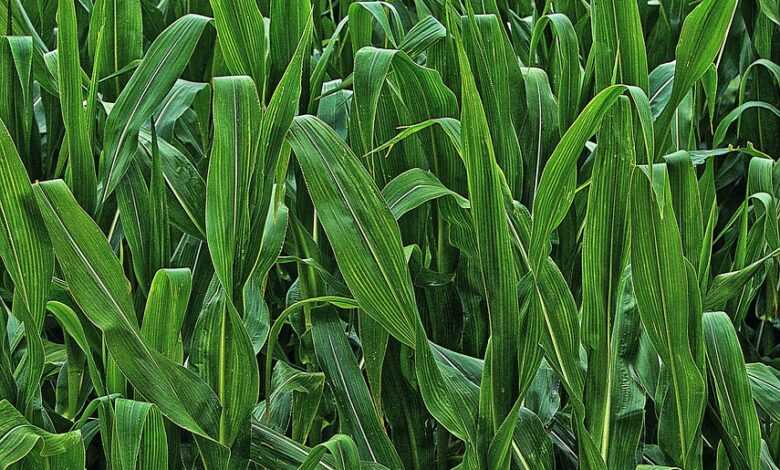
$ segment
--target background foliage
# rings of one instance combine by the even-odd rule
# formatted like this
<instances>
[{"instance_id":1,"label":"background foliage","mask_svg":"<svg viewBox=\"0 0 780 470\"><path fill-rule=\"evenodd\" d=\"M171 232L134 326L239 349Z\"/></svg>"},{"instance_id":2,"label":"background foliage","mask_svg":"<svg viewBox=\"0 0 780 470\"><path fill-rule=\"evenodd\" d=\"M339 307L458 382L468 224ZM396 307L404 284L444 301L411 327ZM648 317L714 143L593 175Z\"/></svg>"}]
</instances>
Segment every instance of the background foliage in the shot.
<instances>
[{"instance_id":1,"label":"background foliage","mask_svg":"<svg viewBox=\"0 0 780 470\"><path fill-rule=\"evenodd\" d=\"M357 469L777 469L780 462L780 173L780 9L777 0L389 0L0 0L0 279L0 468L44 469Z\"/></svg>"}]
</instances>

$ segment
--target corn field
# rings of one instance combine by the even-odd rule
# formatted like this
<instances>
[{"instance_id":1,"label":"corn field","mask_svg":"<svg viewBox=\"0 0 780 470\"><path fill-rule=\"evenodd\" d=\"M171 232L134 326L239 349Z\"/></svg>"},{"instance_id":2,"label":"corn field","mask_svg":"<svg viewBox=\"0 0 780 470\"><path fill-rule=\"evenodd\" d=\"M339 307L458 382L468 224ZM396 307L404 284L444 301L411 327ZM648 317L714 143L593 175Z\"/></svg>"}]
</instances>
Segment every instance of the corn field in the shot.
<instances>
[{"instance_id":1,"label":"corn field","mask_svg":"<svg viewBox=\"0 0 780 470\"><path fill-rule=\"evenodd\" d=\"M780 163L780 2L770 0L0 0L0 469L405 470L663 470L778 470L780 463Z\"/></svg>"}]
</instances>

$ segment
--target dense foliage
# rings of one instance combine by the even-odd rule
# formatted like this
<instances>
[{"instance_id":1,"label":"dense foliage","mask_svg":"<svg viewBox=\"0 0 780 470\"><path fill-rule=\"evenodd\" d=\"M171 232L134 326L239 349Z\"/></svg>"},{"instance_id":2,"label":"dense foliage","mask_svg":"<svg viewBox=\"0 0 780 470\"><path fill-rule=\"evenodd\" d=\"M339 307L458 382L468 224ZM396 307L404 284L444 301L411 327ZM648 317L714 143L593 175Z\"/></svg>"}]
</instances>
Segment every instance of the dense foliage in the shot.
<instances>
[{"instance_id":1,"label":"dense foliage","mask_svg":"<svg viewBox=\"0 0 780 470\"><path fill-rule=\"evenodd\" d=\"M0 0L0 321L0 469L419 469L778 469L780 454L780 125L780 5L775 0Z\"/></svg>"}]
</instances>

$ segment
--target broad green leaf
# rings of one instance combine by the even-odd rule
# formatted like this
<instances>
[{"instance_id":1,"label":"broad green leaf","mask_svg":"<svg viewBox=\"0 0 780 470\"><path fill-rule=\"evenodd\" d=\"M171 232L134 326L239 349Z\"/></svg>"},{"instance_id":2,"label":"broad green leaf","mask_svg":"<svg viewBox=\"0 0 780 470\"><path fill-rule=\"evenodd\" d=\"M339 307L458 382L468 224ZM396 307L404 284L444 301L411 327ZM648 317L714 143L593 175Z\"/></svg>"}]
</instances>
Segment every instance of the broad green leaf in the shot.
<instances>
[{"instance_id":1,"label":"broad green leaf","mask_svg":"<svg viewBox=\"0 0 780 470\"><path fill-rule=\"evenodd\" d=\"M555 57L556 65L554 70L558 73L553 74L553 80L556 84L557 95L559 107L559 120L561 128L565 131L576 118L580 100L581 73L579 61L579 45L574 27L568 17L563 14L556 13L543 16L535 23L533 35L531 41L531 57L535 54L541 37L549 23L555 39ZM533 64L534 60L529 60L529 64Z\"/></svg>"},{"instance_id":2,"label":"broad green leaf","mask_svg":"<svg viewBox=\"0 0 780 470\"><path fill-rule=\"evenodd\" d=\"M3 36L0 42L0 86L0 117L17 148L18 153L28 169L34 175L41 171L42 158L31 153L31 135L34 111L32 94L33 64L34 58L41 58L35 53L32 39L28 36L9 36ZM40 82L55 81L49 72L45 78L39 75Z\"/></svg>"},{"instance_id":3,"label":"broad green leaf","mask_svg":"<svg viewBox=\"0 0 780 470\"><path fill-rule=\"evenodd\" d=\"M366 154L375 149L375 130L377 114L380 98L380 94L390 72L394 58L401 51L390 49L379 49L371 47L366 47L357 51L355 55L354 86L352 113L350 120L350 138L353 146L359 153Z\"/></svg>"},{"instance_id":4,"label":"broad green leaf","mask_svg":"<svg viewBox=\"0 0 780 470\"><path fill-rule=\"evenodd\" d=\"M775 422L780 421L780 407L778 401L780 389L780 373L777 369L762 363L747 363L746 370L749 379L753 397L760 408Z\"/></svg>"},{"instance_id":5,"label":"broad green leaf","mask_svg":"<svg viewBox=\"0 0 780 470\"><path fill-rule=\"evenodd\" d=\"M405 262L398 227L366 170L333 130L314 117L304 116L295 119L289 135L289 141L303 170L309 191L334 252L342 274L363 312L370 315L398 340L414 348L416 356L415 369L427 409L449 430L462 438L472 435L475 418L472 407L477 406L474 385L466 381L462 374L455 369L436 361L425 333L422 329L413 295L410 275Z\"/></svg>"},{"instance_id":6,"label":"broad green leaf","mask_svg":"<svg viewBox=\"0 0 780 470\"><path fill-rule=\"evenodd\" d=\"M133 470L137 468L152 469L168 469L168 459L167 438L162 416L157 408L152 404L133 400L117 399L115 403L115 425L114 440L112 444L112 458L117 468L125 470Z\"/></svg>"},{"instance_id":7,"label":"broad green leaf","mask_svg":"<svg viewBox=\"0 0 780 470\"><path fill-rule=\"evenodd\" d=\"M294 470L304 463L311 453L310 449L275 431L271 428L259 422L252 422L252 460L258 464L285 470ZM336 470L335 464L331 456L325 455L319 462L317 469L322 470Z\"/></svg>"},{"instance_id":8,"label":"broad green leaf","mask_svg":"<svg viewBox=\"0 0 780 470\"><path fill-rule=\"evenodd\" d=\"M171 244L171 235L169 225L168 198L156 132L156 127L152 122L152 150L151 173L149 189L150 221L151 243L149 260L150 270L156 271L161 268L167 267L172 253Z\"/></svg>"},{"instance_id":9,"label":"broad green leaf","mask_svg":"<svg viewBox=\"0 0 780 470\"><path fill-rule=\"evenodd\" d=\"M27 409L39 392L38 388L43 368L43 347L39 336L43 323L45 307L48 297L54 268L52 247L40 216L34 205L33 191L27 173L4 124L0 120L0 256L15 285L13 308L14 315L24 323L29 345L26 369L22 381L23 408Z\"/></svg>"},{"instance_id":10,"label":"broad green leaf","mask_svg":"<svg viewBox=\"0 0 780 470\"><path fill-rule=\"evenodd\" d=\"M551 89L547 74L541 69L533 67L523 69L529 131L518 136L526 159L527 167L524 171L524 190L523 201L532 201L538 189L541 173L556 145L560 139L560 126L559 107L556 99Z\"/></svg>"},{"instance_id":11,"label":"broad green leaf","mask_svg":"<svg viewBox=\"0 0 780 470\"><path fill-rule=\"evenodd\" d=\"M277 178L277 172L285 172L290 149L285 147L284 140L294 117L298 112L299 105L304 87L303 82L307 56L311 43L313 31L313 22L307 18L302 34L297 40L297 46L263 115L258 135L257 162L251 182L250 201L250 221L253 230L258 230L266 220L274 191L280 194L281 188L275 189L274 183ZM260 249L260 237L251 237L247 250L254 257Z\"/></svg>"},{"instance_id":12,"label":"broad green leaf","mask_svg":"<svg viewBox=\"0 0 780 470\"><path fill-rule=\"evenodd\" d=\"M271 392L265 402L261 402L253 411L253 417L259 421L272 426L280 432L288 431L291 421L293 439L299 442L305 441L311 430L312 425L319 409L324 388L325 376L322 372L306 372L295 369L283 361L275 363L273 377L271 384Z\"/></svg>"},{"instance_id":13,"label":"broad green leaf","mask_svg":"<svg viewBox=\"0 0 780 470\"><path fill-rule=\"evenodd\" d=\"M171 360L175 362L181 362L182 339L180 334L192 288L192 278L191 271L185 267L176 269L163 269L157 272L152 281L140 331L141 335L148 346Z\"/></svg>"},{"instance_id":14,"label":"broad green leaf","mask_svg":"<svg viewBox=\"0 0 780 470\"><path fill-rule=\"evenodd\" d=\"M592 3L593 56L596 81L596 91L600 91L610 85L621 83L638 87L647 93L649 89L647 57L639 8L637 4L633 2L622 4L614 0L597 0Z\"/></svg>"},{"instance_id":15,"label":"broad green leaf","mask_svg":"<svg viewBox=\"0 0 780 470\"><path fill-rule=\"evenodd\" d=\"M371 47L364 47L357 52L355 59L354 81L349 129L350 142L354 152L367 155L365 164L375 181L381 186L405 170L413 168L439 167L445 182L450 182L454 166L459 164L446 137L437 130L422 126L402 137L391 139L397 126L413 126L429 119L447 118L456 116L457 109L455 96L443 83L440 75L435 70L416 64L404 51ZM387 149L387 159L375 154L381 149ZM377 147L382 140L389 141L384 145Z\"/></svg>"},{"instance_id":16,"label":"broad green leaf","mask_svg":"<svg viewBox=\"0 0 780 470\"><path fill-rule=\"evenodd\" d=\"M102 190L99 203L103 204L122 178L133 160L138 142L138 132L155 110L159 101L166 95L181 73L190 57L203 30L210 19L199 15L187 15L176 21L157 38L147 52L142 62L118 97L106 123L101 173Z\"/></svg>"},{"instance_id":17,"label":"broad green leaf","mask_svg":"<svg viewBox=\"0 0 780 470\"><path fill-rule=\"evenodd\" d=\"M401 461L384 430L358 366L344 335L342 325L335 311L328 309L313 312L312 327L312 337L318 362L326 376L330 387L334 394L339 414L341 431L352 437L363 460L381 463L390 468L401 468Z\"/></svg>"},{"instance_id":18,"label":"broad green leaf","mask_svg":"<svg viewBox=\"0 0 780 470\"><path fill-rule=\"evenodd\" d=\"M226 77L214 79L214 142L210 159L206 193L206 230L208 246L216 273L231 303L242 286L248 271L254 263L255 254L247 252L251 234L250 215L251 208L249 195L254 172L263 170L256 163L256 130L260 113L260 104L254 84L249 77Z\"/></svg>"},{"instance_id":19,"label":"broad green leaf","mask_svg":"<svg viewBox=\"0 0 780 470\"><path fill-rule=\"evenodd\" d=\"M762 74L762 70L768 73L774 80L776 84L780 84L780 66L770 60L764 59L758 59L749 65L745 70L740 80L739 93L739 99L738 103L740 106L745 103L745 100L747 85L751 83L751 72L755 72L753 80L754 83L762 78L767 76L767 74Z\"/></svg>"},{"instance_id":20,"label":"broad green leaf","mask_svg":"<svg viewBox=\"0 0 780 470\"><path fill-rule=\"evenodd\" d=\"M767 110L774 114L775 116L780 117L780 109L771 104L760 101L749 101L737 107L723 117L715 131L713 142L715 146L721 145L722 144L731 125L741 117L746 110L755 108Z\"/></svg>"},{"instance_id":21,"label":"broad green leaf","mask_svg":"<svg viewBox=\"0 0 780 470\"><path fill-rule=\"evenodd\" d=\"M510 51L503 28L495 15L479 15L462 18L463 38L462 44L464 51L458 50L458 59L461 68L460 77L462 83L461 96L462 103L461 118L465 136L467 127L466 120L474 119L481 128L478 132L489 136L493 155L488 161L495 161L503 172L511 194L519 194L522 189L523 173L522 155L512 113L512 93L510 89L511 80L521 81L522 77L517 62L507 57ZM467 111L471 94L480 99L481 115L471 117L472 108ZM469 153L467 140L464 136L464 151ZM467 84L469 74L472 76L471 85ZM472 86L474 90L466 93L467 88ZM568 88L566 92L577 92ZM508 411L509 403L503 412ZM467 157L467 170L469 165Z\"/></svg>"},{"instance_id":22,"label":"broad green leaf","mask_svg":"<svg viewBox=\"0 0 780 470\"><path fill-rule=\"evenodd\" d=\"M311 0L270 0L270 28L269 33L271 46L269 50L271 74L269 84L273 86L280 82L282 76L292 60L300 40L304 35L307 25L311 21L312 7Z\"/></svg>"},{"instance_id":23,"label":"broad green leaf","mask_svg":"<svg viewBox=\"0 0 780 470\"><path fill-rule=\"evenodd\" d=\"M492 357L489 394L486 399L490 402L489 414L486 418L496 430L511 410L517 391L519 374L517 361L520 321L517 294L517 273L514 265L504 202L505 180L500 168L501 163L493 146L493 141L501 138L491 136L486 113L462 40L457 39L462 86L462 111L461 118L463 147L472 217L477 246L477 262L481 273L480 286L485 299L490 327L490 340L492 344ZM477 25L470 17L467 22L467 30L473 30L465 37L472 41L476 36ZM512 171L513 167L504 161L504 171ZM477 51L477 63L483 60L481 51ZM517 142L513 127L509 126L516 146ZM482 94L488 93L484 86Z\"/></svg>"},{"instance_id":24,"label":"broad green leaf","mask_svg":"<svg viewBox=\"0 0 780 470\"><path fill-rule=\"evenodd\" d=\"M78 205L63 181L57 180L36 184L34 188L37 203L72 295L91 322L104 333L106 346L122 372L144 397L156 404L165 415L175 423L199 435L208 436L217 434L219 407L216 397L208 385L188 370L176 364L150 348L141 337L131 299L127 280L105 237L98 227Z\"/></svg>"},{"instance_id":25,"label":"broad green leaf","mask_svg":"<svg viewBox=\"0 0 780 470\"><path fill-rule=\"evenodd\" d=\"M115 75L134 61L140 59L143 55L143 39L142 8L143 0L131 0L120 2L109 0L97 0L94 4L90 17L87 46L93 65L98 65L97 76L105 79L114 76L102 84L101 90L110 101L114 101L121 93L123 88L128 82L128 77Z\"/></svg>"},{"instance_id":26,"label":"broad green leaf","mask_svg":"<svg viewBox=\"0 0 780 470\"><path fill-rule=\"evenodd\" d=\"M748 464L750 468L759 468L761 437L760 427L753 400L740 344L729 316L722 312L706 312L704 316L704 334L706 345L707 364L711 373L719 407L719 414L724 427L736 444L742 457Z\"/></svg>"},{"instance_id":27,"label":"broad green leaf","mask_svg":"<svg viewBox=\"0 0 780 470\"><path fill-rule=\"evenodd\" d=\"M331 452L336 463L336 468L341 469L356 468L360 467L360 464L355 443L348 435L337 434L324 443L320 444L312 450L307 459L300 465L299 470L309 470L317 468L326 450Z\"/></svg>"},{"instance_id":28,"label":"broad green leaf","mask_svg":"<svg viewBox=\"0 0 780 470\"><path fill-rule=\"evenodd\" d=\"M583 245L583 342L590 348L585 400L588 417L588 427L596 440L603 460L619 459L621 436L616 434L619 430L620 410L614 405L627 395L626 388L616 385L625 379L619 356L625 345L621 343L623 333L618 328L624 309L622 302L621 281L630 251L629 234L630 227L629 202L624 196L630 189L634 161L632 121L628 99L624 97L610 110L600 131L588 197L588 206ZM631 455L635 450L626 449Z\"/></svg>"},{"instance_id":29,"label":"broad green leaf","mask_svg":"<svg viewBox=\"0 0 780 470\"><path fill-rule=\"evenodd\" d=\"M211 92L211 87L206 83L191 82L183 79L178 79L175 83L165 98L162 100L154 114L153 121L158 138L168 140L173 138L177 122L190 111L193 107L197 106L199 100L203 101ZM141 144L143 144L146 132L149 132L148 136L151 137L149 126L144 126L140 136Z\"/></svg>"},{"instance_id":30,"label":"broad green leaf","mask_svg":"<svg viewBox=\"0 0 780 470\"><path fill-rule=\"evenodd\" d=\"M737 5L737 0L704 0L698 5L685 17L680 34L680 38L675 52L676 60L673 85L669 101L656 121L656 151L662 151L674 115L678 107L693 86L705 73L722 48L733 19Z\"/></svg>"},{"instance_id":31,"label":"broad green leaf","mask_svg":"<svg viewBox=\"0 0 780 470\"><path fill-rule=\"evenodd\" d=\"M149 191L139 163L134 162L126 173L116 192L117 207L124 234L132 256L133 273L143 290L148 288L153 271L151 265L151 246L152 242L149 229L152 224L151 217Z\"/></svg>"},{"instance_id":32,"label":"broad green leaf","mask_svg":"<svg viewBox=\"0 0 780 470\"><path fill-rule=\"evenodd\" d=\"M103 377L99 368L95 360L84 329L76 313L69 306L56 301L50 301L47 305L47 310L52 313L64 330L76 343L86 357L92 384L98 396L105 396L106 394Z\"/></svg>"},{"instance_id":33,"label":"broad green leaf","mask_svg":"<svg viewBox=\"0 0 780 470\"><path fill-rule=\"evenodd\" d=\"M267 72L267 46L264 20L256 2L249 0L244 0L233 2L222 0L210 0L214 15L220 46L228 68L233 75L246 75L252 78L258 90L258 96L262 98L264 94Z\"/></svg>"},{"instance_id":34,"label":"broad green leaf","mask_svg":"<svg viewBox=\"0 0 780 470\"><path fill-rule=\"evenodd\" d=\"M399 175L388 183L382 190L382 195L396 220L400 219L403 215L429 201L446 196L452 197L461 208L470 208L470 202L465 198L445 187L432 173L419 169L411 169Z\"/></svg>"},{"instance_id":35,"label":"broad green leaf","mask_svg":"<svg viewBox=\"0 0 780 470\"><path fill-rule=\"evenodd\" d=\"M759 0L758 4L759 3L761 11L764 14L776 24L780 25L780 7L775 0Z\"/></svg>"},{"instance_id":36,"label":"broad green leaf","mask_svg":"<svg viewBox=\"0 0 780 470\"><path fill-rule=\"evenodd\" d=\"M697 177L690 154L684 151L679 151L672 154L664 156L671 189L673 207L677 220L682 240L684 254L689 262L698 264L702 249L702 244L704 237L705 224L703 211L701 205L701 199Z\"/></svg>"},{"instance_id":37,"label":"broad green leaf","mask_svg":"<svg viewBox=\"0 0 780 470\"><path fill-rule=\"evenodd\" d=\"M356 54L362 47L374 45L374 30L376 26L381 32L382 40L386 45L395 49L399 39L395 36L403 33L398 12L395 6L388 2L380 1L361 1L348 6L348 17L350 25L352 49Z\"/></svg>"},{"instance_id":38,"label":"broad green leaf","mask_svg":"<svg viewBox=\"0 0 780 470\"><path fill-rule=\"evenodd\" d=\"M704 408L705 386L702 374L694 360L690 338L694 327L689 316L688 306L691 301L687 275L683 257L681 238L672 207L668 179L660 189L664 198L660 202L647 174L638 170L634 174L631 189L631 257L634 286L642 323L669 374L670 388L662 407L659 432L659 440L663 450L682 466L696 466L694 448L697 444L701 419Z\"/></svg>"},{"instance_id":39,"label":"broad green leaf","mask_svg":"<svg viewBox=\"0 0 780 470\"><path fill-rule=\"evenodd\" d=\"M418 22L408 31L399 45L399 49L404 51L411 57L415 57L424 52L434 44L439 41L445 38L447 33L445 28L434 16L427 16Z\"/></svg>"},{"instance_id":40,"label":"broad green leaf","mask_svg":"<svg viewBox=\"0 0 780 470\"><path fill-rule=\"evenodd\" d=\"M549 236L564 218L574 198L576 187L576 162L587 139L598 129L607 110L616 103L619 96L628 90L642 123L642 137L647 154L652 156L653 126L648 122L649 108L646 95L638 88L613 85L603 90L585 107L576 120L563 136L543 170L537 194L533 202L533 227L530 245L530 262L532 271L538 271L542 262L549 253Z\"/></svg>"},{"instance_id":41,"label":"broad green leaf","mask_svg":"<svg viewBox=\"0 0 780 470\"><path fill-rule=\"evenodd\" d=\"M550 438L538 416L526 408L521 408L518 414L518 422L515 428L512 443L512 458L523 470L538 469L554 469L553 445Z\"/></svg>"},{"instance_id":42,"label":"broad green leaf","mask_svg":"<svg viewBox=\"0 0 780 470\"><path fill-rule=\"evenodd\" d=\"M57 47L58 53L58 81L61 94L63 121L67 134L70 180L74 195L87 212L92 212L96 201L97 183L93 154L88 135L87 116L83 107L82 80L82 71L79 60L79 51L76 9L73 0L58 2L57 16L58 20Z\"/></svg>"},{"instance_id":43,"label":"broad green leaf","mask_svg":"<svg viewBox=\"0 0 780 470\"><path fill-rule=\"evenodd\" d=\"M194 329L190 347L190 362L195 371L215 392L222 406L222 412L219 420L218 437L219 442L229 448L243 435L247 432L250 422L250 414L259 392L259 373L253 348L245 327L237 313L218 284L212 281L203 309Z\"/></svg>"},{"instance_id":44,"label":"broad green leaf","mask_svg":"<svg viewBox=\"0 0 780 470\"><path fill-rule=\"evenodd\" d=\"M397 231L397 226L376 187L370 180L363 166L332 130L314 117L302 116L294 119L289 136L290 144L303 170L311 196L318 209L325 229L344 243L332 244L336 257L344 260L340 270L356 299L363 309L399 340L410 346L414 346L415 315L416 309L409 273L402 255L400 235ZM385 233L379 228L396 227L392 232ZM394 291L384 290L385 285L394 286ZM371 266L370 271L365 268L363 264Z\"/></svg>"},{"instance_id":45,"label":"broad green leaf","mask_svg":"<svg viewBox=\"0 0 780 470\"><path fill-rule=\"evenodd\" d=\"M182 208L188 220L184 221L175 220L173 211L171 212L172 222L184 229L190 228L183 225L188 222L193 227L194 231L186 230L190 235L205 239L206 235L205 220L206 182L195 166L179 149L162 139L158 139L158 150L161 156L160 161L162 170L166 183L177 203ZM151 159L152 151L152 143L151 134L142 130L139 135L140 146Z\"/></svg>"},{"instance_id":46,"label":"broad green leaf","mask_svg":"<svg viewBox=\"0 0 780 470\"><path fill-rule=\"evenodd\" d=\"M59 434L53 434L31 424L6 400L1 400L0 405L0 468L4 469L8 468L32 452L42 458L51 457L70 452L73 447L83 446L82 441L82 435L80 431L75 431ZM71 464L61 468L65 470L80 470L78 466Z\"/></svg>"},{"instance_id":47,"label":"broad green leaf","mask_svg":"<svg viewBox=\"0 0 780 470\"><path fill-rule=\"evenodd\" d=\"M739 295L743 287L756 273L766 262L780 255L780 250L776 250L766 256L738 270L717 275L711 283L704 300L704 308L708 310L712 310L720 308L726 304L726 302Z\"/></svg>"}]
</instances>

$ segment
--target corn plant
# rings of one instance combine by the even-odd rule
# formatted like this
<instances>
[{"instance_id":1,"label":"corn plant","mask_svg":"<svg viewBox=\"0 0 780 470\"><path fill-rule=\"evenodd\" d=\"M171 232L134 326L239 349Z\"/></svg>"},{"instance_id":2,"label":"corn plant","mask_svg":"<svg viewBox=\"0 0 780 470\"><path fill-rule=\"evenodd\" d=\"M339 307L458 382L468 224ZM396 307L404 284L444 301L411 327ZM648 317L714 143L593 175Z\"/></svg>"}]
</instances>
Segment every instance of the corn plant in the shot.
<instances>
[{"instance_id":1,"label":"corn plant","mask_svg":"<svg viewBox=\"0 0 780 470\"><path fill-rule=\"evenodd\" d=\"M583 469L777 470L780 463L780 102L780 7L777 0L0 0L0 381L0 469L408 470Z\"/></svg>"}]
</instances>

